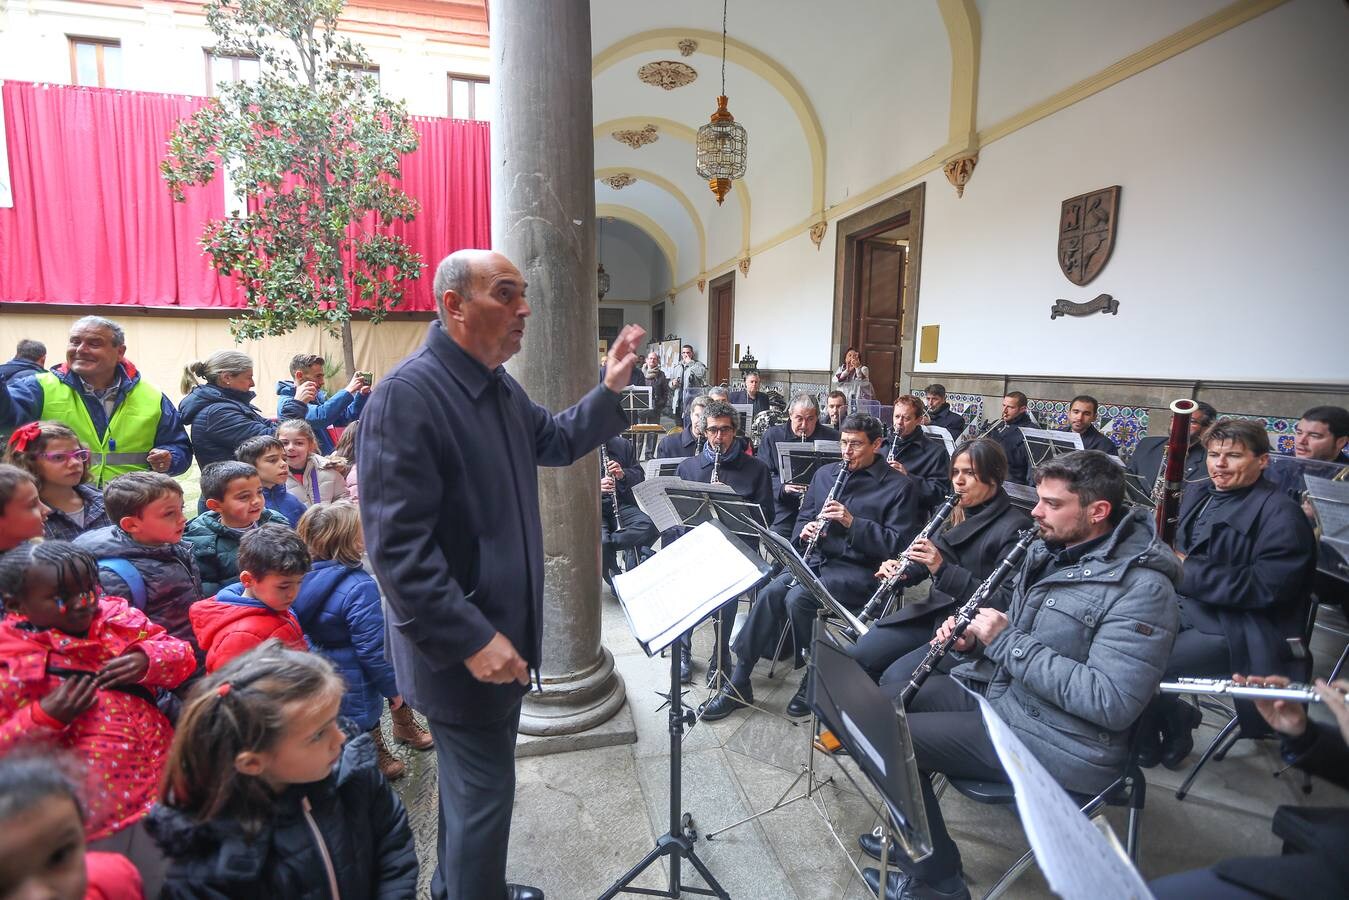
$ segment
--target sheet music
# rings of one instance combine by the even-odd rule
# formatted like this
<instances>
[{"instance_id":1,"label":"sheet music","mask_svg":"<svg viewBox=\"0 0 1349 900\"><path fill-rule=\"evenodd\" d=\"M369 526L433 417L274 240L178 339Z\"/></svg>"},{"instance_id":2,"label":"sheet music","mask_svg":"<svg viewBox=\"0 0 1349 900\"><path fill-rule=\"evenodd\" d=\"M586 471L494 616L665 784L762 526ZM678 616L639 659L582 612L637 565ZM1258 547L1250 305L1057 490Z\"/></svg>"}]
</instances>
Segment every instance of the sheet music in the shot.
<instances>
[{"instance_id":1,"label":"sheet music","mask_svg":"<svg viewBox=\"0 0 1349 900\"><path fill-rule=\"evenodd\" d=\"M927 425L920 426L929 439L936 439L941 441L947 451L948 455L953 455L955 450L956 444L949 431L945 428L939 426Z\"/></svg>"},{"instance_id":2,"label":"sheet music","mask_svg":"<svg viewBox=\"0 0 1349 900\"><path fill-rule=\"evenodd\" d=\"M1081 436L1074 432L1049 431L1044 429L1022 426L1020 430L1028 440L1035 440L1052 445L1058 453L1084 449Z\"/></svg>"},{"instance_id":3,"label":"sheet music","mask_svg":"<svg viewBox=\"0 0 1349 900\"><path fill-rule=\"evenodd\" d=\"M841 458L842 451L840 442L831 440L815 440L813 444L816 451L831 453Z\"/></svg>"},{"instance_id":4,"label":"sheet music","mask_svg":"<svg viewBox=\"0 0 1349 900\"><path fill-rule=\"evenodd\" d=\"M1349 541L1349 482L1339 482L1312 475L1306 475L1305 480L1308 494L1316 513L1324 540Z\"/></svg>"},{"instance_id":5,"label":"sheet music","mask_svg":"<svg viewBox=\"0 0 1349 900\"><path fill-rule=\"evenodd\" d=\"M839 461L840 455L837 451L829 452L820 452L811 443L799 442L784 442L776 445L778 470L784 483L808 486L814 474L820 467Z\"/></svg>"},{"instance_id":6,"label":"sheet music","mask_svg":"<svg viewBox=\"0 0 1349 900\"><path fill-rule=\"evenodd\" d=\"M763 577L760 568L713 523L708 522L698 526L633 569L614 576L613 584L634 635L649 655L654 655L723 604L752 588Z\"/></svg>"},{"instance_id":7,"label":"sheet music","mask_svg":"<svg viewBox=\"0 0 1349 900\"><path fill-rule=\"evenodd\" d=\"M1017 809L1037 863L1051 889L1062 898L1090 897L1097 900L1149 900L1152 896L1140 874L1116 841L1109 840L1081 811L1079 807L992 708L985 698L971 692L979 704L990 739L1015 791Z\"/></svg>"},{"instance_id":8,"label":"sheet music","mask_svg":"<svg viewBox=\"0 0 1349 900\"><path fill-rule=\"evenodd\" d=\"M650 458L642 463L643 471L647 479L673 476L679 464L683 462L684 457Z\"/></svg>"},{"instance_id":9,"label":"sheet music","mask_svg":"<svg viewBox=\"0 0 1349 900\"><path fill-rule=\"evenodd\" d=\"M633 487L633 495L640 509L650 517L658 530L664 531L684 525L684 521L667 494L670 489L687 489L720 494L729 494L731 498L739 499L730 485L687 481L676 476L657 476L646 479ZM648 462L661 462L660 459Z\"/></svg>"}]
</instances>

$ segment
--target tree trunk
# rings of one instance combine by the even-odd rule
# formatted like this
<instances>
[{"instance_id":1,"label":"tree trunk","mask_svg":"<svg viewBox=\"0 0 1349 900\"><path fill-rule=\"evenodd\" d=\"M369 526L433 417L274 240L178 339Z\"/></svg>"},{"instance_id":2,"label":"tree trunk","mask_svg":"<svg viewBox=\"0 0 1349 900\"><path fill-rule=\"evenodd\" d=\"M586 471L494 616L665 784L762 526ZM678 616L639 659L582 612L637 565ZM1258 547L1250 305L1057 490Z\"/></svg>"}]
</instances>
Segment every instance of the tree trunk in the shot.
<instances>
[{"instance_id":1,"label":"tree trunk","mask_svg":"<svg viewBox=\"0 0 1349 900\"><path fill-rule=\"evenodd\" d=\"M341 338L345 379L349 381L355 376L356 364L354 357L354 347L351 320L342 322Z\"/></svg>"}]
</instances>

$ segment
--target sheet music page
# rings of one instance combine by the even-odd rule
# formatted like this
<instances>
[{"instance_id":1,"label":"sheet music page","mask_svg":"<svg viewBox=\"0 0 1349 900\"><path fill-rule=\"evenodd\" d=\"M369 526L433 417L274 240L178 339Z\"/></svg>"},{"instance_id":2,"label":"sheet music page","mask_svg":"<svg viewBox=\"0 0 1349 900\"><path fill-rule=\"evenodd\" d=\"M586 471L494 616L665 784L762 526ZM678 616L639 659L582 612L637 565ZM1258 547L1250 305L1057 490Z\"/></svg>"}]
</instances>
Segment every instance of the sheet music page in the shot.
<instances>
[{"instance_id":1,"label":"sheet music page","mask_svg":"<svg viewBox=\"0 0 1349 900\"><path fill-rule=\"evenodd\" d=\"M841 445L839 441L821 440L817 440L813 442L815 451L825 452L839 455L841 459Z\"/></svg>"},{"instance_id":2,"label":"sheet music page","mask_svg":"<svg viewBox=\"0 0 1349 900\"><path fill-rule=\"evenodd\" d=\"M1017 809L1037 863L1051 889L1060 896L1070 898L1090 897L1094 900L1149 900L1152 896L1141 875L1124 853L1118 842L1108 840L996 713L986 699L972 692L979 704L990 739L1015 790Z\"/></svg>"},{"instance_id":3,"label":"sheet music page","mask_svg":"<svg viewBox=\"0 0 1349 900\"><path fill-rule=\"evenodd\" d=\"M647 479L658 477L672 477L679 464L683 461L683 457L651 458L642 463L643 472ZM667 471L666 475L661 474L663 469Z\"/></svg>"},{"instance_id":4,"label":"sheet music page","mask_svg":"<svg viewBox=\"0 0 1349 900\"><path fill-rule=\"evenodd\" d=\"M1349 540L1349 482L1337 481L1308 474L1304 477L1309 497L1316 513L1323 539Z\"/></svg>"},{"instance_id":5,"label":"sheet music page","mask_svg":"<svg viewBox=\"0 0 1349 900\"><path fill-rule=\"evenodd\" d=\"M711 523L704 523L631 570L614 576L613 583L634 635L649 653L657 652L722 604L753 586L762 577L759 568Z\"/></svg>"},{"instance_id":6,"label":"sheet music page","mask_svg":"<svg viewBox=\"0 0 1349 900\"><path fill-rule=\"evenodd\" d=\"M953 454L955 449L956 444L949 431L945 428L939 426L927 425L920 426L925 434L931 439L939 440L943 445L949 454Z\"/></svg>"},{"instance_id":7,"label":"sheet music page","mask_svg":"<svg viewBox=\"0 0 1349 900\"><path fill-rule=\"evenodd\" d=\"M1062 432L1022 426L1020 430L1028 440L1035 440L1053 445L1061 452L1065 452L1070 449L1075 450L1080 450L1084 449L1081 436L1073 432Z\"/></svg>"}]
</instances>

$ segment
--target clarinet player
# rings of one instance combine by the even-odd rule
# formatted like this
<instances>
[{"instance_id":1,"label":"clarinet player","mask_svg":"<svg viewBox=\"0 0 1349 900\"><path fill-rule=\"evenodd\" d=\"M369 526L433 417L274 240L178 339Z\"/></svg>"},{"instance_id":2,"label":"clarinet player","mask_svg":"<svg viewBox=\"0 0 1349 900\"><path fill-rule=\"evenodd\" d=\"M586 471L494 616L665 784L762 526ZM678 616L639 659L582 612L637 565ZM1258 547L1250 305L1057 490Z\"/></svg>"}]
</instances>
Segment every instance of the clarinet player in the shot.
<instances>
[{"instance_id":1,"label":"clarinet player","mask_svg":"<svg viewBox=\"0 0 1349 900\"><path fill-rule=\"evenodd\" d=\"M879 453L882 440L882 424L872 415L852 415L844 418L841 437L842 460L817 471L804 497L797 517L794 536L804 544L815 543L821 581L840 602L854 610L862 608L874 585L873 574L881 562L908 544L924 524L913 480L892 470ZM702 718L715 721L754 701L749 675L758 659L773 655L788 624L798 653L809 647L817 603L804 587L794 584L790 573L783 573L762 589L732 647L736 661L729 683L702 707ZM809 715L804 679L786 709L790 717Z\"/></svg>"},{"instance_id":2,"label":"clarinet player","mask_svg":"<svg viewBox=\"0 0 1349 900\"><path fill-rule=\"evenodd\" d=\"M601 501L601 540L604 580L612 588L612 576L618 572L618 553L624 553L626 568L632 568L648 555L650 548L660 536L651 519L637 506L632 488L644 480L644 473L637 460L635 448L627 438L620 435L608 439L602 446L606 465L600 481Z\"/></svg>"}]
</instances>

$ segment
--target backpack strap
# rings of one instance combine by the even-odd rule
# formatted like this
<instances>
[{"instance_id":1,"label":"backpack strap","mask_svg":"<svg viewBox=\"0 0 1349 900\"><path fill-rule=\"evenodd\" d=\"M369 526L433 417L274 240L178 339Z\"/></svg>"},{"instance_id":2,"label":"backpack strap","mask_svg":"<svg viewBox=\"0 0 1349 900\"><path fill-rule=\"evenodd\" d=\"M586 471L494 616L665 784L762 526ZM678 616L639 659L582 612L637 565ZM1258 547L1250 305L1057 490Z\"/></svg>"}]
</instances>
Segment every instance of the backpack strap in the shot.
<instances>
[{"instance_id":1,"label":"backpack strap","mask_svg":"<svg viewBox=\"0 0 1349 900\"><path fill-rule=\"evenodd\" d=\"M132 595L129 599L134 607L142 611L146 610L147 602L147 590L145 580L137 568L128 560L124 558L103 558L98 560L98 566L115 574L123 580Z\"/></svg>"}]
</instances>

